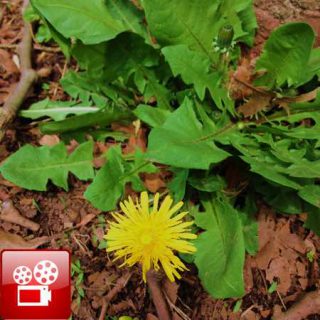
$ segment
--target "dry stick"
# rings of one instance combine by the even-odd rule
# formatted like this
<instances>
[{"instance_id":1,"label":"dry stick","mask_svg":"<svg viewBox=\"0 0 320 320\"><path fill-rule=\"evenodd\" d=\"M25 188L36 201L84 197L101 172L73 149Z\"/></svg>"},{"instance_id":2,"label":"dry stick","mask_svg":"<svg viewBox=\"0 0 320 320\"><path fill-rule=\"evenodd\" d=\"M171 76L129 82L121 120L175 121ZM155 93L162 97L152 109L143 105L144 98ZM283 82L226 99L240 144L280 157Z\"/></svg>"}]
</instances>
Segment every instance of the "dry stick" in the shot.
<instances>
[{"instance_id":1,"label":"dry stick","mask_svg":"<svg viewBox=\"0 0 320 320\"><path fill-rule=\"evenodd\" d=\"M159 319L164 320L171 320L171 316L165 298L161 289L160 284L161 279L159 279L159 274L153 270L149 270L147 273L147 283L151 292L152 298L157 311L158 317Z\"/></svg>"},{"instance_id":2,"label":"dry stick","mask_svg":"<svg viewBox=\"0 0 320 320\"><path fill-rule=\"evenodd\" d=\"M274 318L276 320L301 320L307 318L309 315L314 314L320 314L320 291L318 290L316 291L310 292L306 294L305 295L301 300L294 305L287 311L279 316Z\"/></svg>"},{"instance_id":3,"label":"dry stick","mask_svg":"<svg viewBox=\"0 0 320 320\"><path fill-rule=\"evenodd\" d=\"M19 82L15 88L11 93L7 99L4 105L0 111L0 142L4 135L6 127L12 122L15 117L29 90L37 78L37 74L35 70L32 69L31 57L32 47L32 36L30 30L31 26L29 22L24 22L23 35L22 39L19 45L18 56L19 54L20 62L21 76ZM22 9L22 14L23 14L29 2L28 0L25 0Z\"/></svg>"},{"instance_id":4,"label":"dry stick","mask_svg":"<svg viewBox=\"0 0 320 320\"><path fill-rule=\"evenodd\" d=\"M102 306L101 311L99 316L99 320L104 320L106 315L107 310L110 302L127 284L132 275L132 272L126 274L125 275L118 279L114 287L106 295L102 297Z\"/></svg>"},{"instance_id":5,"label":"dry stick","mask_svg":"<svg viewBox=\"0 0 320 320\"><path fill-rule=\"evenodd\" d=\"M38 44L35 44L33 48L34 50L47 52L52 53L57 53L61 52L61 49L58 47L52 47L42 46ZM17 50L18 46L17 44L5 43L0 43L0 49L8 49Z\"/></svg>"}]
</instances>

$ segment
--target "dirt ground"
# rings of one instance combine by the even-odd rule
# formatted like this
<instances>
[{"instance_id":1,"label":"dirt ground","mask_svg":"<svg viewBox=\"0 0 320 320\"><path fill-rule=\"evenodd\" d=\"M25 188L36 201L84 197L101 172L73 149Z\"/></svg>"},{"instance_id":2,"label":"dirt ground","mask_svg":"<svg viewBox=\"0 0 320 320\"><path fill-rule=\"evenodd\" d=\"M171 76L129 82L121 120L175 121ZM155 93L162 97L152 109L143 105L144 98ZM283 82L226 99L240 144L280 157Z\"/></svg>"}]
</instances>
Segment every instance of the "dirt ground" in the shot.
<instances>
[{"instance_id":1,"label":"dirt ground","mask_svg":"<svg viewBox=\"0 0 320 320\"><path fill-rule=\"evenodd\" d=\"M260 201L257 216L259 223L259 253L254 257L247 256L244 273L247 294L241 299L213 300L203 289L197 277L195 268L190 264L190 271L185 273L180 281L176 283L164 282L163 286L174 312L174 319L210 320L241 319L245 320L266 319L282 314L306 294L319 288L319 267L320 239L310 231L303 228L304 215L292 216L279 215ZM38 240L42 248L66 248L72 252L73 263L79 261L85 278L80 286L84 292L84 297L80 297L77 283L77 273L72 280L73 301L72 305L73 319L85 320L98 319L102 303L101 297L111 290L118 279L127 275L127 270L121 269L109 259L105 251L99 248L99 242L104 235L108 213L100 212L89 204L82 196L87 185L71 176L69 183L71 189L67 192L50 185L47 192L31 192L13 185L0 177L0 209L28 219L33 222L34 232L28 223L11 223L0 218L0 249L9 246L33 246ZM320 0L255 0L255 6L259 26L259 30L253 51L258 54L270 31L280 24L289 21L308 21L318 34L317 42L320 46ZM20 12L20 1L0 0L1 7L0 18L0 107L19 79L19 68L17 61L16 46L21 37L22 22ZM76 67L74 62L68 63L57 48L35 44L33 55L34 68L42 75L24 105L26 108L31 103L47 97L54 100L67 99L60 87L58 81L68 69ZM157 319L155 310L146 287L142 281L140 271L137 266L129 276L128 284L112 299L107 312L109 318L125 315L151 320ZM4 141L0 145L0 162L27 142L37 145L50 145L59 141L59 137L42 136L34 123L17 119L7 131ZM150 191L164 190L167 176L145 176L145 184ZM108 149L110 141L97 143L95 147L96 155ZM122 147L129 148L142 141L132 138ZM311 315L307 319L320 319L320 313ZM72 141L68 149L73 150L76 144ZM30 241L24 243L19 236ZM272 290L272 283L279 284Z\"/></svg>"}]
</instances>

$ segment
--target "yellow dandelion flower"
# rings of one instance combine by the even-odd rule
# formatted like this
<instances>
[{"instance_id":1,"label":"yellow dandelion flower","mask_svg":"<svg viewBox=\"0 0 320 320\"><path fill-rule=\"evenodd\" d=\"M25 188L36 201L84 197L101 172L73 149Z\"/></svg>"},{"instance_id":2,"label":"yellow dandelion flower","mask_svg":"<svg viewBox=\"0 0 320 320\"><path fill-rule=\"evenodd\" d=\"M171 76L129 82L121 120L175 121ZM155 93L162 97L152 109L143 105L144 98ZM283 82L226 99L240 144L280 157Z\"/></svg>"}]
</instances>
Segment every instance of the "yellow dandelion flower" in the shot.
<instances>
[{"instance_id":1,"label":"yellow dandelion flower","mask_svg":"<svg viewBox=\"0 0 320 320\"><path fill-rule=\"evenodd\" d=\"M131 197L126 201L119 204L124 214L116 213L112 213L115 221L110 223L110 229L105 237L108 241L108 245L107 252L115 252L115 261L124 257L124 262L121 266L132 266L137 263L141 263L144 281L146 281L146 272L152 268L157 271L162 267L171 282L175 277L180 279L179 271L187 270L185 264L173 253L176 251L183 253L192 253L197 250L188 240L196 238L196 235L190 232L190 226L194 223L191 221L185 222L182 220L187 214L187 212L182 212L176 215L173 215L183 206L183 202L178 203L171 208L173 201L170 196L166 196L159 208L159 193L155 194L153 202L153 207L149 209L149 198L147 192L141 192L140 202L134 203Z\"/></svg>"}]
</instances>

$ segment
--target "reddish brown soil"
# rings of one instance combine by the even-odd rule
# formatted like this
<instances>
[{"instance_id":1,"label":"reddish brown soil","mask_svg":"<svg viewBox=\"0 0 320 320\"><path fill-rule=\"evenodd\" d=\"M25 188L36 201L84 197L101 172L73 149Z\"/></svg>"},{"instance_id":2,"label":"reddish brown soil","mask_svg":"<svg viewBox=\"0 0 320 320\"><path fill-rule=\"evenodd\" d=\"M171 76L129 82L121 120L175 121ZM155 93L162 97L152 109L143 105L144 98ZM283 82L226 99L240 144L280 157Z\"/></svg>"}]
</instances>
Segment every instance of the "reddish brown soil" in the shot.
<instances>
[{"instance_id":1,"label":"reddish brown soil","mask_svg":"<svg viewBox=\"0 0 320 320\"><path fill-rule=\"evenodd\" d=\"M257 215L260 222L259 234L260 238L260 250L256 257L247 257L244 273L247 294L243 298L239 311L232 312L237 300L213 300L203 289L197 277L195 268L190 265L190 271L184 274L181 281L175 284L164 283L163 285L176 310L174 319L193 319L197 320L222 319L241 319L245 320L262 319L270 319L288 308L307 292L319 288L319 269L320 239L311 232L303 228L303 216L280 216L261 203ZM73 289L73 319L85 320L98 318L101 307L101 297L112 289L117 280L127 272L113 264L105 252L97 248L97 240L101 239L105 231L106 225L103 221L108 219L108 214L100 212L92 207L83 197L83 192L87 185L70 176L70 190L67 192L49 185L49 191L41 193L28 191L17 187L0 178L0 203L10 199L23 216L39 224L40 230L34 233L22 226L0 220L0 230L30 239L42 236L52 236L51 241L42 247L55 248L63 247L71 250L73 261L80 260L85 276L82 285L86 296L79 302L75 285L76 277L72 279ZM310 22L318 33L318 44L320 44L320 2L316 0L255 0L259 29L255 50L259 52L264 41L272 29L282 22L297 20ZM0 107L19 78L19 69L15 62L15 46L21 37L20 1L2 1L2 10L0 30ZM57 82L66 70L73 67L60 53L36 49L34 53L34 65L37 70L41 70L42 78L28 98L24 106L48 96L52 99L66 99ZM107 313L110 316L130 315L143 319L156 319L156 313L145 285L141 280L140 270L136 266L127 285L112 301ZM25 143L39 144L43 142L39 131L31 124L18 119L7 132L5 140L0 146L0 162ZM153 192L164 185L164 177L145 177L147 187ZM278 281L277 290L269 294L268 289L273 281ZM311 251L315 252L314 259L310 261L306 254ZM109 146L101 143L95 147L99 151ZM41 83L49 83L49 90L42 90ZM320 314L308 316L308 319L320 319ZM79 222L84 224L72 230ZM130 143L142 143L136 141Z\"/></svg>"}]
</instances>

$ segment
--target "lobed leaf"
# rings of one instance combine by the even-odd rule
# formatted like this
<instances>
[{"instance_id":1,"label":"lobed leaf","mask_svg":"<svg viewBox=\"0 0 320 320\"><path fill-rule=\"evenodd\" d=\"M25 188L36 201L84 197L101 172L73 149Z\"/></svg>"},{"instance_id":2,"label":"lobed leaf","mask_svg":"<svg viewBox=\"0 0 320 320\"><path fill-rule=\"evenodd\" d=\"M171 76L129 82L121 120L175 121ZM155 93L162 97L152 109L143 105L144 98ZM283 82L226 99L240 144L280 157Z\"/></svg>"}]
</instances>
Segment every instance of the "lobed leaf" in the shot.
<instances>
[{"instance_id":1,"label":"lobed leaf","mask_svg":"<svg viewBox=\"0 0 320 320\"><path fill-rule=\"evenodd\" d=\"M129 2L118 0L109 0L106 5L105 1L101 0L73 0L69 1L61 0L52 0L48 2L47 0L32 0L31 3L52 26L61 34L66 38L74 37L80 40L85 44L95 44L115 38L119 34L125 31L135 32L145 34L145 32L142 26L141 14L135 6Z\"/></svg>"},{"instance_id":2,"label":"lobed leaf","mask_svg":"<svg viewBox=\"0 0 320 320\"><path fill-rule=\"evenodd\" d=\"M274 31L273 31L266 42L261 56L256 63L256 70L266 70L268 73L256 82L260 85L265 85L266 87L281 86L286 83L290 86L298 85L308 65L315 37L314 32L310 25L300 22L290 23L281 26Z\"/></svg>"},{"instance_id":3,"label":"lobed leaf","mask_svg":"<svg viewBox=\"0 0 320 320\"><path fill-rule=\"evenodd\" d=\"M220 79L220 75L216 73L209 73L210 66L211 64L209 59L204 55L200 52L191 51L186 45L177 45L175 46L169 46L162 49L162 53L163 53L171 68L174 76L180 75L186 84L193 84L196 92L201 100L203 100L205 96L206 89L208 89L213 98L215 95L215 88L218 84Z\"/></svg>"},{"instance_id":4,"label":"lobed leaf","mask_svg":"<svg viewBox=\"0 0 320 320\"><path fill-rule=\"evenodd\" d=\"M31 190L45 191L49 179L57 186L61 187L68 191L68 185L67 180L69 171L82 180L87 180L93 178L94 174L93 169L93 143L89 141L78 146L72 154L68 156L66 146L62 142L52 147L47 146L37 147L30 145L25 145L7 159L0 168L0 171L4 178L23 188Z\"/></svg>"},{"instance_id":5,"label":"lobed leaf","mask_svg":"<svg viewBox=\"0 0 320 320\"><path fill-rule=\"evenodd\" d=\"M212 128L201 124L197 118L193 108L193 102L186 98L181 106L170 115L162 126L153 128L149 136L148 151L148 155L153 161L182 168L208 169L210 164L220 162L229 156L229 153L217 147L212 140L216 129L211 132Z\"/></svg>"},{"instance_id":6,"label":"lobed leaf","mask_svg":"<svg viewBox=\"0 0 320 320\"><path fill-rule=\"evenodd\" d=\"M28 110L20 110L19 115L26 118L35 119L41 118L45 116L49 117L56 121L63 120L69 115L73 114L74 115L78 115L97 112L100 108L88 106L74 105L77 104L73 101L50 101L48 98L41 101L35 103L30 106Z\"/></svg>"}]
</instances>

